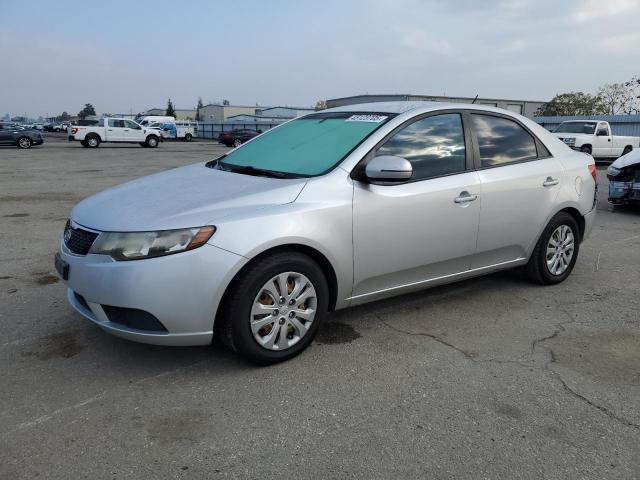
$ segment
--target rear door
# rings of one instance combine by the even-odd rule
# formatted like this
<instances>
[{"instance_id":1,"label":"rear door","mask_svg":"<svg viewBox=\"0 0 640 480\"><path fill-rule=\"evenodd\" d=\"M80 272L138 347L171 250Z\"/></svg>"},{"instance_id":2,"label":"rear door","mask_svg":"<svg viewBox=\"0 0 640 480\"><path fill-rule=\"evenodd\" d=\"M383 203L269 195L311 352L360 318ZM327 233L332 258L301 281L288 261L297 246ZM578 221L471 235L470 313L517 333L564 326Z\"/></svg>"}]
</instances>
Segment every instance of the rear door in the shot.
<instances>
[{"instance_id":1,"label":"rear door","mask_svg":"<svg viewBox=\"0 0 640 480\"><path fill-rule=\"evenodd\" d=\"M527 128L510 116L484 112L470 114L474 138L475 158L481 185L481 208L477 247L471 268L479 268L521 260L526 257L529 250L554 207L556 198L562 186L564 169L561 164Z\"/></svg>"},{"instance_id":2,"label":"rear door","mask_svg":"<svg viewBox=\"0 0 640 480\"><path fill-rule=\"evenodd\" d=\"M391 155L403 157L412 163L413 175L410 181L400 184L375 184L354 181L353 214L354 263L354 297L372 299L426 282L467 271L475 251L479 217L479 176L472 168L470 139L464 128L460 111L434 113L409 122L390 135L365 158L364 163L378 155Z\"/></svg>"},{"instance_id":3,"label":"rear door","mask_svg":"<svg viewBox=\"0 0 640 480\"><path fill-rule=\"evenodd\" d=\"M127 137L125 133L125 125L124 120L120 119L112 119L110 117L107 121L106 134L106 141L127 141Z\"/></svg>"}]
</instances>

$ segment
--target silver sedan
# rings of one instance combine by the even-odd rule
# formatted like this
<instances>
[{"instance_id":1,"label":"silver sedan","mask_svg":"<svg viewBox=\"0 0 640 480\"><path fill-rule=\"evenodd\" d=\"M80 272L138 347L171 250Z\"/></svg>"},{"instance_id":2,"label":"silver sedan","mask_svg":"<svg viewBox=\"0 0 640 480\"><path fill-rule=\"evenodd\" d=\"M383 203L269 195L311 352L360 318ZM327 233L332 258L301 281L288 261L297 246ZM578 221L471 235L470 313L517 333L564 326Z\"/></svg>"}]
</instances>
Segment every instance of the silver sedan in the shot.
<instances>
[{"instance_id":1,"label":"silver sedan","mask_svg":"<svg viewBox=\"0 0 640 480\"><path fill-rule=\"evenodd\" d=\"M594 160L589 156L572 150L532 121L506 111L480 105L406 102L364 104L321 111L286 123L259 136L220 158L135 180L85 199L72 210L54 262L68 288L68 302L81 314L108 332L131 340L164 345L199 345L211 343L213 335L253 362L265 364L285 360L307 348L329 311L522 265L530 278L538 284L555 284L567 278L576 263L580 244L594 224L596 183Z\"/></svg>"}]
</instances>

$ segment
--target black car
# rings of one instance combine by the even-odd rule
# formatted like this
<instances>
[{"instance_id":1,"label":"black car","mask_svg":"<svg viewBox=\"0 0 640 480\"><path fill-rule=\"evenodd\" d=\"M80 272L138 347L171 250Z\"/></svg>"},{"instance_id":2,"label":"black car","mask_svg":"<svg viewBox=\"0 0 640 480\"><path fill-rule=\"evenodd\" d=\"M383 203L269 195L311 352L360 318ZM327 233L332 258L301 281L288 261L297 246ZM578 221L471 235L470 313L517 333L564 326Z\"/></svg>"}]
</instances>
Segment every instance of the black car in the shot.
<instances>
[{"instance_id":1,"label":"black car","mask_svg":"<svg viewBox=\"0 0 640 480\"><path fill-rule=\"evenodd\" d=\"M261 134L263 132L259 130L237 129L229 132L221 132L218 138L219 143L221 143L229 147L238 147L243 143Z\"/></svg>"},{"instance_id":2,"label":"black car","mask_svg":"<svg viewBox=\"0 0 640 480\"><path fill-rule=\"evenodd\" d=\"M23 149L27 149L34 145L39 145L43 143L43 138L41 133L37 130L18 126L14 124L0 123L0 145L14 145Z\"/></svg>"}]
</instances>

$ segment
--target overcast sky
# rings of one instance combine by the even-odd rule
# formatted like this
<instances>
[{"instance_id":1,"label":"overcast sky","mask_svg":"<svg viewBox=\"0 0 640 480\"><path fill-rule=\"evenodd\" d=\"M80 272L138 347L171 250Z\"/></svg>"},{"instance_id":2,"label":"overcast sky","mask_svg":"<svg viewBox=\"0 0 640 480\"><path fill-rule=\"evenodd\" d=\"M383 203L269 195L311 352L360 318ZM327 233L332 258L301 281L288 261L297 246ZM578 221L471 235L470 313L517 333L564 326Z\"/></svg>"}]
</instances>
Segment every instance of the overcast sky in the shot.
<instances>
[{"instance_id":1,"label":"overcast sky","mask_svg":"<svg viewBox=\"0 0 640 480\"><path fill-rule=\"evenodd\" d=\"M81 2L0 0L0 114L55 115L64 110L75 115L87 101L93 103L99 113L134 113L154 107L164 107L169 96L177 108L192 108L200 95L205 102L226 99L238 104L311 106L320 99L368 93L406 93L546 100L563 91L595 92L603 83L627 80L640 73L640 0L506 0L502 1L462 0L435 1L421 0L224 1L123 1Z\"/></svg>"}]
</instances>

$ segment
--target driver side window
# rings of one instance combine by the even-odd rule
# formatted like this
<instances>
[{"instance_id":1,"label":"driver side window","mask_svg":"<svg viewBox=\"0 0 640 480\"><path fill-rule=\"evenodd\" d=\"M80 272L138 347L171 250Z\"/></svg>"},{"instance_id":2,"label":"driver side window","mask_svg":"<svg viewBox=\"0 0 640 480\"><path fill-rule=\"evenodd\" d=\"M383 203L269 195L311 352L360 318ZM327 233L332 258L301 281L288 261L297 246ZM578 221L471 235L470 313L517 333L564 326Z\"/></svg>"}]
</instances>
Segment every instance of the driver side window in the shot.
<instances>
[{"instance_id":1,"label":"driver side window","mask_svg":"<svg viewBox=\"0 0 640 480\"><path fill-rule=\"evenodd\" d=\"M137 124L135 122L128 120L126 120L124 121L126 128L135 129L140 129L141 127Z\"/></svg>"},{"instance_id":2,"label":"driver side window","mask_svg":"<svg viewBox=\"0 0 640 480\"><path fill-rule=\"evenodd\" d=\"M417 121L400 130L375 151L375 156L390 155L404 158L412 164L413 170L412 181L453 174L465 171L466 167L465 142L461 116L457 113L430 116Z\"/></svg>"}]
</instances>

